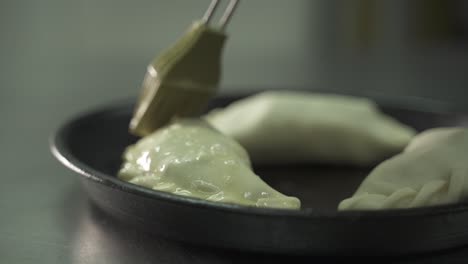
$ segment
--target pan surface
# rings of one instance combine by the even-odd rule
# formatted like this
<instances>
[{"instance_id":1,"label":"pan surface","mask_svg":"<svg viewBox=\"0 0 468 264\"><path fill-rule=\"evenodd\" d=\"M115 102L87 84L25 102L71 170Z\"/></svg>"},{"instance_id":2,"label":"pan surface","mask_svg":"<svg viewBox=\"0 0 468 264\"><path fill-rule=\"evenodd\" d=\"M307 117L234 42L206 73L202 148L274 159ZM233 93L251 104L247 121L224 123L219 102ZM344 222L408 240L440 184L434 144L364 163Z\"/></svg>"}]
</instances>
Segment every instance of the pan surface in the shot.
<instances>
[{"instance_id":1,"label":"pan surface","mask_svg":"<svg viewBox=\"0 0 468 264\"><path fill-rule=\"evenodd\" d=\"M298 211L254 208L212 202L155 191L121 181L115 175L121 163L121 155L126 147L138 139L128 134L128 125L133 109L132 103L119 103L80 115L66 123L52 136L51 149L56 158L67 167L82 176L82 183L92 201L111 215L127 223L129 228L136 228L172 239L209 246L248 251L293 254L346 255L396 255L420 253L451 248L468 244L468 202L450 205L424 208L375 211L336 212L338 202L351 195L372 168L363 168L317 164L301 164L286 166L255 167L256 172L271 186L288 195L293 195L301 199L303 209ZM391 101L372 97L384 112L413 127L419 131L433 127L450 126L467 126L468 115L455 111L443 103L406 98ZM223 106L243 96L215 98L210 108Z\"/></svg>"}]
</instances>

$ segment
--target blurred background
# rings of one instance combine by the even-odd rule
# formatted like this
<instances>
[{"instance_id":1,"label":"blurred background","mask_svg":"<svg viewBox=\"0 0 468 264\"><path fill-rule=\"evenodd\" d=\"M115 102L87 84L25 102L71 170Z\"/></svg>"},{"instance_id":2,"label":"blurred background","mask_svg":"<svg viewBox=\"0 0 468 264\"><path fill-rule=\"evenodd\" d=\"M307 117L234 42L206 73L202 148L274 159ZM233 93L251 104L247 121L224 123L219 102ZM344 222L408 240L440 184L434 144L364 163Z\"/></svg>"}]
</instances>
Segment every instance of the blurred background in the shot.
<instances>
[{"instance_id":1,"label":"blurred background","mask_svg":"<svg viewBox=\"0 0 468 264\"><path fill-rule=\"evenodd\" d=\"M224 72L221 93L231 93L262 88L275 89L297 88L346 91L373 92L386 94L424 97L464 104L468 79L468 2L460 0L388 0L384 1L370 0L257 0L242 1L228 29L229 37L224 55ZM146 66L153 57L175 41L195 18L201 17L210 1L159 0L2 0L0 5L0 116L3 121L0 143L16 135L24 135L23 140L42 139L33 143L46 148L46 139L53 128L74 113L116 100L134 97L138 94ZM27 133L41 126L34 135Z\"/></svg>"},{"instance_id":2,"label":"blurred background","mask_svg":"<svg viewBox=\"0 0 468 264\"><path fill-rule=\"evenodd\" d=\"M407 1L403 0L382 1L368 0L295 0L291 1L273 0L242 1L228 30L230 37L226 47L222 93L228 93L259 88L298 88L370 91L437 98L447 100L461 100L468 77L464 72L468 62L468 3L464 1L424 0ZM49 115L72 113L66 109L83 108L106 101L135 96L138 92L145 68L151 58L175 41L186 29L193 19L201 17L210 0L187 1L181 0L18 0L6 0L0 2L1 58L0 62L1 86L0 102L3 108L8 107L18 115L23 111L29 112L28 117L32 116L31 110L49 108Z\"/></svg>"},{"instance_id":3,"label":"blurred background","mask_svg":"<svg viewBox=\"0 0 468 264\"><path fill-rule=\"evenodd\" d=\"M0 141L1 150L0 221L0 256L11 256L16 259L14 248L22 249L25 241L32 237L50 244L68 243L70 234L65 233L65 226L74 226L64 212L74 208L63 200L77 184L75 177L64 177L66 170L53 159L48 150L48 138L56 127L73 115L113 101L137 96L147 65L152 58L175 41L195 18L201 18L210 0L1 0L0 5ZM468 1L456 0L262 0L243 0L228 28L229 35L224 58L224 74L220 93L224 94L263 89L280 89L297 88L355 92L369 92L395 96L422 97L466 105L468 77ZM42 248L28 247L28 255L44 256Z\"/></svg>"}]
</instances>

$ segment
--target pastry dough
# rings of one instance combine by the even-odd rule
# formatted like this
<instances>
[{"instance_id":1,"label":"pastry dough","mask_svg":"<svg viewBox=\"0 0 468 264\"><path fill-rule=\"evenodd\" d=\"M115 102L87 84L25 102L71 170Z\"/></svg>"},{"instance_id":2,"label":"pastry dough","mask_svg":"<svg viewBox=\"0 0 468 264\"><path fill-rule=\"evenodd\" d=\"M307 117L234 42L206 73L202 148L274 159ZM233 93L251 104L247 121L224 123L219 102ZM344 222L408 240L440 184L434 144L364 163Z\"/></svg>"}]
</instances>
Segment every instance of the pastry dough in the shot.
<instances>
[{"instance_id":1,"label":"pastry dough","mask_svg":"<svg viewBox=\"0 0 468 264\"><path fill-rule=\"evenodd\" d=\"M282 164L287 163L322 162L340 164L368 165L385 159L403 150L407 144L416 133L413 129L380 112L375 103L367 99L348 96L327 94L317 94L306 92L274 91L267 91L235 102L223 109L216 109L206 115L206 119L216 128L223 133L239 142L247 151L255 164L262 163Z\"/></svg>"},{"instance_id":2,"label":"pastry dough","mask_svg":"<svg viewBox=\"0 0 468 264\"><path fill-rule=\"evenodd\" d=\"M222 134L211 127L204 121L196 119L184 119L175 122L143 138L133 145L128 147L124 154L124 162L118 176L122 180L156 190L213 201L230 203L251 206L296 209L300 208L300 201L296 198L283 195L269 186L252 171L248 154L238 143Z\"/></svg>"},{"instance_id":3,"label":"pastry dough","mask_svg":"<svg viewBox=\"0 0 468 264\"><path fill-rule=\"evenodd\" d=\"M380 164L366 178L352 197L344 200L339 205L339 210L369 209L411 208L452 203L459 201L468 195L468 130L464 128L436 128L425 131L414 138L402 153Z\"/></svg>"}]
</instances>

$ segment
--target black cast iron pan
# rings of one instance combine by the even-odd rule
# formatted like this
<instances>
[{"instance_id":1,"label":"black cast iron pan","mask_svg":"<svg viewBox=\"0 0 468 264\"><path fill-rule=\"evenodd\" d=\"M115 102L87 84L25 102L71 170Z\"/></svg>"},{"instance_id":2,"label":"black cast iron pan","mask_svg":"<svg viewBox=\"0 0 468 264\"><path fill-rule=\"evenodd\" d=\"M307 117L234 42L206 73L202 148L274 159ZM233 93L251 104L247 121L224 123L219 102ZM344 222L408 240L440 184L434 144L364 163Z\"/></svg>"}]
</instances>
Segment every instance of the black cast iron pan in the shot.
<instances>
[{"instance_id":1,"label":"black cast iron pan","mask_svg":"<svg viewBox=\"0 0 468 264\"><path fill-rule=\"evenodd\" d=\"M54 135L51 142L52 152L58 160L81 176L84 187L92 201L113 216L127 223L129 228L139 228L172 239L209 246L248 251L294 254L345 255L396 255L420 253L451 248L468 244L468 202L435 207L378 211L337 212L336 207L340 200L350 196L372 168L361 168L345 166L330 166L318 164L299 164L288 166L255 167L256 172L269 184L285 194L297 196L301 199L303 207L300 211L254 208L210 202L193 198L182 197L141 187L121 181L115 177L121 162L121 155L125 147L138 139L127 133L133 106L130 102L108 106L77 117L64 124ZM413 98L385 99L373 96L383 111L420 131L431 127L450 126L463 126L468 124L468 115L452 109L445 104ZM209 108L223 106L241 97L223 97L213 101Z\"/></svg>"}]
</instances>

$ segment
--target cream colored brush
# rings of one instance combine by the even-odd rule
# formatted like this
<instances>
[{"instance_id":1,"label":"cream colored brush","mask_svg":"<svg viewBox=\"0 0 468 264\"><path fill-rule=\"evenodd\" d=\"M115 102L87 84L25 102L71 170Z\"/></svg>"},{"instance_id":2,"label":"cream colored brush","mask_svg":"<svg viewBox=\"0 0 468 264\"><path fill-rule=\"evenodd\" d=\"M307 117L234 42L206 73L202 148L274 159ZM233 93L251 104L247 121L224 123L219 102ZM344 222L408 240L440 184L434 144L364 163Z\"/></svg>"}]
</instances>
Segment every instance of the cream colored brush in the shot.
<instances>
[{"instance_id":1,"label":"cream colored brush","mask_svg":"<svg viewBox=\"0 0 468 264\"><path fill-rule=\"evenodd\" d=\"M183 117L196 115L200 113L217 91L221 76L221 58L226 36L225 29L239 1L231 0L220 20L218 25L214 26L210 25L210 21L219 3L219 0L213 0L207 10L203 18L194 22L183 36L171 47L151 62L148 67L142 86L142 92L136 106L133 117L130 122L130 133L140 136L145 136L167 123L174 117Z\"/></svg>"}]
</instances>

